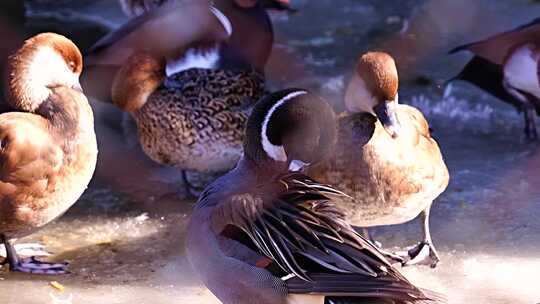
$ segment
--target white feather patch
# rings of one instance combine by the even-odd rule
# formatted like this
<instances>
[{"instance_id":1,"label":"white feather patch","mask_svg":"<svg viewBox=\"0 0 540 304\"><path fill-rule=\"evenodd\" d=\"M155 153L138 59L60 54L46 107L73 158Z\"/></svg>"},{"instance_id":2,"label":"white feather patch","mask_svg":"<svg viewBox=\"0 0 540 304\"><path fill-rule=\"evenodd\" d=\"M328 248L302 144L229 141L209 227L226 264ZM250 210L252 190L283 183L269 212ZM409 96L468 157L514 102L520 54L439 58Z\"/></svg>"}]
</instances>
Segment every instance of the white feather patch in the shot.
<instances>
[{"instance_id":1,"label":"white feather patch","mask_svg":"<svg viewBox=\"0 0 540 304\"><path fill-rule=\"evenodd\" d=\"M535 53L531 45L523 45L514 51L514 52L509 58L504 67L504 77L506 82L512 87L532 94L539 98L540 98L540 89L538 73L538 61L540 57L540 54Z\"/></svg>"},{"instance_id":2,"label":"white feather patch","mask_svg":"<svg viewBox=\"0 0 540 304\"><path fill-rule=\"evenodd\" d=\"M167 77L180 72L188 70L192 68L211 69L215 68L219 61L219 50L217 46L209 50L202 51L194 49L188 49L185 53L180 59L176 60L168 60L166 67L166 73Z\"/></svg>"},{"instance_id":3,"label":"white feather patch","mask_svg":"<svg viewBox=\"0 0 540 304\"><path fill-rule=\"evenodd\" d=\"M300 160L293 160L292 162L291 160L289 167L289 171L296 172L300 171L307 166L311 165L308 163L306 163Z\"/></svg>"},{"instance_id":4,"label":"white feather patch","mask_svg":"<svg viewBox=\"0 0 540 304\"><path fill-rule=\"evenodd\" d=\"M377 101L376 99L367 87L365 82L360 76L355 73L352 78L346 90L345 97L345 104L348 111L354 113L358 113L362 112L374 114L373 111L373 107L377 105Z\"/></svg>"},{"instance_id":5,"label":"white feather patch","mask_svg":"<svg viewBox=\"0 0 540 304\"><path fill-rule=\"evenodd\" d=\"M287 95L272 106L266 116L263 122L261 134L262 144L264 150L269 157L276 161L287 162L287 156L283 147L284 146L277 146L271 143L268 138L267 133L268 124L274 112L282 105L287 101L301 95L307 94L307 91L297 91Z\"/></svg>"},{"instance_id":6,"label":"white feather patch","mask_svg":"<svg viewBox=\"0 0 540 304\"><path fill-rule=\"evenodd\" d=\"M63 57L56 51L50 47L40 47L36 52L30 63L27 73L23 79L25 79L25 84L24 89L28 91L28 96L33 96L34 100L44 101L49 96L50 92L47 86L63 85L72 87L71 86L77 85L79 80L77 75L72 72L67 65Z\"/></svg>"},{"instance_id":7,"label":"white feather patch","mask_svg":"<svg viewBox=\"0 0 540 304\"><path fill-rule=\"evenodd\" d=\"M215 48L203 51L195 49L188 49L181 58L174 60L168 60L166 67L166 73L167 77L180 72L194 68L209 69L215 69L220 59L219 52L219 48L216 44ZM218 19L229 36L231 36L233 31L232 25L230 21L221 11L214 7L209 8L214 15Z\"/></svg>"}]
</instances>

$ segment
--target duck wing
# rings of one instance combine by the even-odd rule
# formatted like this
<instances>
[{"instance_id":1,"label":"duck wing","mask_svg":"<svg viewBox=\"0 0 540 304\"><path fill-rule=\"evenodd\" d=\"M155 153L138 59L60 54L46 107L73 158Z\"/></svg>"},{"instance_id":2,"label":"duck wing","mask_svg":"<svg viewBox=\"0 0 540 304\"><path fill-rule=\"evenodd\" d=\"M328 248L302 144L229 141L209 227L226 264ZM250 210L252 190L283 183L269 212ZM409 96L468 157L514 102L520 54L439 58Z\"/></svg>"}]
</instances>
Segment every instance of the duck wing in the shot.
<instances>
[{"instance_id":1,"label":"duck wing","mask_svg":"<svg viewBox=\"0 0 540 304\"><path fill-rule=\"evenodd\" d=\"M85 53L85 65L120 65L135 51L145 51L157 54L161 57L174 57L179 56L190 46L197 42L218 42L225 41L229 36L229 32L214 13L215 9L204 2L195 1L193 2L165 5L140 16L132 19L118 29L102 38Z\"/></svg>"},{"instance_id":2,"label":"duck wing","mask_svg":"<svg viewBox=\"0 0 540 304\"><path fill-rule=\"evenodd\" d=\"M19 196L29 197L27 196L41 195L49 189L54 189L55 178L62 167L64 157L64 153L60 146L56 145L47 131L48 125L46 120L39 116L34 114L18 112L11 112L0 115L0 165L0 197L8 197L15 198Z\"/></svg>"},{"instance_id":3,"label":"duck wing","mask_svg":"<svg viewBox=\"0 0 540 304\"><path fill-rule=\"evenodd\" d=\"M329 186L320 184L302 174L286 174L248 193L234 195L216 207L212 215L213 230L243 243L268 259L264 266L276 276L281 277L287 284L289 293L313 293L332 296L375 297L405 302L427 301L431 299L426 293L413 285L395 269L390 264L376 247L357 233L345 220L345 216L337 206L341 200L350 199L347 195ZM237 228L236 232L231 233L231 226Z\"/></svg>"},{"instance_id":4,"label":"duck wing","mask_svg":"<svg viewBox=\"0 0 540 304\"><path fill-rule=\"evenodd\" d=\"M159 58L174 58L180 61L187 55L189 50L205 51L222 42L226 41L229 37L229 31L218 17L220 13L209 5L206 1L196 1L192 2L165 5L140 16L132 19L115 31L104 37L88 50L85 55L85 72L81 76L81 83L87 94L101 101L110 101L111 87L115 76L120 68L132 54L138 51L148 52Z\"/></svg>"},{"instance_id":5,"label":"duck wing","mask_svg":"<svg viewBox=\"0 0 540 304\"><path fill-rule=\"evenodd\" d=\"M524 43L537 41L540 37L540 18L537 18L526 24L520 26L512 30L497 34L480 41L459 46L450 51L450 54L465 50L470 51L476 55L488 60L493 63L501 66L510 49L515 46Z\"/></svg>"},{"instance_id":6,"label":"duck wing","mask_svg":"<svg viewBox=\"0 0 540 304\"><path fill-rule=\"evenodd\" d=\"M489 93L493 96L514 106L519 111L523 111L523 102L507 92L503 85L503 78L504 78L502 66L494 63L479 56L474 56L465 66L458 75L447 81L448 82L459 80L470 82L479 88ZM537 110L540 114L540 107L537 107Z\"/></svg>"}]
</instances>

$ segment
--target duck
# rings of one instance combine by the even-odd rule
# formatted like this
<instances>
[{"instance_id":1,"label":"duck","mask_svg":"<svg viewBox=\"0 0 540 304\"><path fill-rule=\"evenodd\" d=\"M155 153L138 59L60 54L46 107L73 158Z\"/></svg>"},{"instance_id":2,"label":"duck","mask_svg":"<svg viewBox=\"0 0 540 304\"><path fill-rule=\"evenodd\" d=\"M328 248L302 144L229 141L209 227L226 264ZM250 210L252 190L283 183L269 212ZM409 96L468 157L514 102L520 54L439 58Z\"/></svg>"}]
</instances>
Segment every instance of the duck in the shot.
<instances>
[{"instance_id":1,"label":"duck","mask_svg":"<svg viewBox=\"0 0 540 304\"><path fill-rule=\"evenodd\" d=\"M176 167L188 172L201 172L210 174L210 179L232 168L241 155L243 131L253 104L265 94L264 68L271 50L273 41L273 30L266 8L274 7L269 1L220 0L211 5L203 2L173 3L157 7L134 19L98 44L87 54L88 66L102 68L109 73L110 63L114 56L114 78L110 84L99 78L98 85L106 84L110 102L134 119L139 143L146 155L159 164ZM192 184L186 172L185 181L189 193L194 188L203 189ZM185 20L185 25L169 25L170 20ZM167 42L166 35L179 34ZM123 55L130 53L125 61Z\"/></svg>"},{"instance_id":2,"label":"duck","mask_svg":"<svg viewBox=\"0 0 540 304\"><path fill-rule=\"evenodd\" d=\"M127 5L143 5L148 8L144 13L131 19L119 28L101 39L85 52L85 71L81 80L84 90L96 100L111 102L111 86L118 71L134 52L147 51L167 61L167 76L195 68L211 70L228 69L235 69L263 71L271 52L274 36L271 20L266 10L292 10L286 0L248 0L186 1L179 2L173 1L160 2L161 6L152 6L153 1L143 0L139 1L126 1Z\"/></svg>"},{"instance_id":3,"label":"duck","mask_svg":"<svg viewBox=\"0 0 540 304\"><path fill-rule=\"evenodd\" d=\"M67 272L67 263L50 263L40 261L34 258L23 259L18 256L13 244L14 240L31 234L60 216L72 206L84 192L92 177L97 161L97 143L93 123L93 113L88 101L82 91L79 80L83 65L81 52L73 42L65 37L54 33L41 33L29 39L8 59L7 96L7 103L16 111L0 114L0 164L0 238L6 249L6 260L11 271L40 274L63 274Z\"/></svg>"},{"instance_id":4,"label":"duck","mask_svg":"<svg viewBox=\"0 0 540 304\"><path fill-rule=\"evenodd\" d=\"M190 218L187 229L186 250L188 259L204 283L221 302L227 304L259 303L264 304L289 303L358 303L377 299L381 303L443 303L440 296L415 286L394 268L376 246L356 232L348 223L340 207L349 196L334 188L318 182L303 174L302 170L331 154L337 138L336 118L333 109L325 100L306 90L293 88L269 94L256 104L247 123L243 155L233 170L216 180L203 191Z\"/></svg>"},{"instance_id":5,"label":"duck","mask_svg":"<svg viewBox=\"0 0 540 304\"><path fill-rule=\"evenodd\" d=\"M449 82L456 80L468 81L494 96L514 106L518 111L523 113L525 125L524 132L527 139L531 141L538 141L537 117L540 113L540 85L538 73L538 67L540 56L540 45L538 41L540 36L540 17L512 30L497 34L482 40L459 46L450 51L450 55L462 51L471 51L474 55L458 75L449 80Z\"/></svg>"},{"instance_id":6,"label":"duck","mask_svg":"<svg viewBox=\"0 0 540 304\"><path fill-rule=\"evenodd\" d=\"M308 175L321 182L334 185L344 192L352 196L355 200L346 202L344 210L351 224L365 229L376 226L395 225L411 221L420 215L423 234L423 241L395 257L398 262L400 256L404 265L429 264L434 268L440 259L437 251L433 244L429 227L430 210L433 202L446 188L449 182L449 173L437 142L430 134L429 125L422 113L412 106L400 104L398 90L399 82L396 64L392 56L384 52L369 52L361 55L345 92L345 106L347 110L338 116L339 126L337 146L334 154L308 170ZM366 237L370 235L366 229Z\"/></svg>"}]
</instances>

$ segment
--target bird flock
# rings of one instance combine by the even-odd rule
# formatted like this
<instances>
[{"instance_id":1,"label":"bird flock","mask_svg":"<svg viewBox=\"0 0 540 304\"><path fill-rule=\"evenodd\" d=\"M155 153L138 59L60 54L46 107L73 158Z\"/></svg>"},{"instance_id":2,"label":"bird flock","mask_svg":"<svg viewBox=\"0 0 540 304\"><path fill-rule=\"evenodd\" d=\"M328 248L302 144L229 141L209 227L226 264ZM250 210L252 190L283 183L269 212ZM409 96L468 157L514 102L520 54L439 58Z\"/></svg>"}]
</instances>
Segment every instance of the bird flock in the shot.
<instances>
[{"instance_id":1,"label":"bird flock","mask_svg":"<svg viewBox=\"0 0 540 304\"><path fill-rule=\"evenodd\" d=\"M437 197L446 190L450 177L442 152L422 112L399 101L399 71L391 54L376 50L358 55L343 95L345 111L338 114L321 96L302 88L284 88L270 92L264 75L274 40L269 10L295 12L288 0L144 1L120 1L131 20L102 38L82 53L70 39L56 33L41 33L26 40L6 61L5 106L10 109L0 114L0 239L4 246L10 271L34 274L57 275L68 273L68 264L20 257L14 240L31 234L67 211L88 187L98 161L98 149L92 108L87 98L114 105L133 119L142 151L154 162L181 170L188 192L198 198L187 228L186 253L193 268L210 291L224 304L264 303L446 303L445 295L413 285L398 268L423 264L435 268L440 259L430 232L430 210ZM539 46L540 20L535 20L516 29L456 48L450 52L469 51L475 55L453 80L467 80L516 107L524 116L526 138L538 141L536 117L540 112ZM393 253L369 236L369 227L404 224L420 216L423 235L419 243ZM202 186L191 183L188 172L204 175Z\"/></svg>"}]
</instances>

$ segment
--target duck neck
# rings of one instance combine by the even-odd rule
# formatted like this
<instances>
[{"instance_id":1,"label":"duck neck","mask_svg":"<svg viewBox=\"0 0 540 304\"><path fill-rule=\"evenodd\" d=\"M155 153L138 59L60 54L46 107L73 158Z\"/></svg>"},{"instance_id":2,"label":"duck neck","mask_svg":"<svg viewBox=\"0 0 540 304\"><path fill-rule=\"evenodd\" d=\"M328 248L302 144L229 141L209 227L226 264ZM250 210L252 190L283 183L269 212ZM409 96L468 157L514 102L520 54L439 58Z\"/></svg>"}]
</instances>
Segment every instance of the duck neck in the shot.
<instances>
[{"instance_id":1,"label":"duck neck","mask_svg":"<svg viewBox=\"0 0 540 304\"><path fill-rule=\"evenodd\" d=\"M228 187L235 187L234 185L241 186L243 190L246 185L246 182L253 186L267 182L277 176L286 172L286 165L281 166L274 164L257 162L244 155L241 158L234 169L227 175L230 175L226 178Z\"/></svg>"},{"instance_id":2,"label":"duck neck","mask_svg":"<svg viewBox=\"0 0 540 304\"><path fill-rule=\"evenodd\" d=\"M244 9L239 7L231 1L216 1L215 5L230 21L232 25L232 33L227 44L222 47L220 51L220 67L226 69L240 69L253 68L257 71L262 72L269 58L273 43L274 36L271 21L269 16L265 9L259 5L252 8Z\"/></svg>"},{"instance_id":3,"label":"duck neck","mask_svg":"<svg viewBox=\"0 0 540 304\"><path fill-rule=\"evenodd\" d=\"M93 116L92 111L85 96L81 92L65 87L58 87L52 88L50 97L40 104L35 113L45 118L48 122L52 135L64 142L64 150L68 150L72 148L73 144L76 143L78 138L84 134L93 134Z\"/></svg>"},{"instance_id":4,"label":"duck neck","mask_svg":"<svg viewBox=\"0 0 540 304\"><path fill-rule=\"evenodd\" d=\"M267 182L271 180L280 175L288 172L287 166L285 162L277 162L273 160L269 159L264 161L255 161L244 155L239 162L237 166L240 170L243 170L243 174L247 175L252 176L254 181L258 184Z\"/></svg>"}]
</instances>

